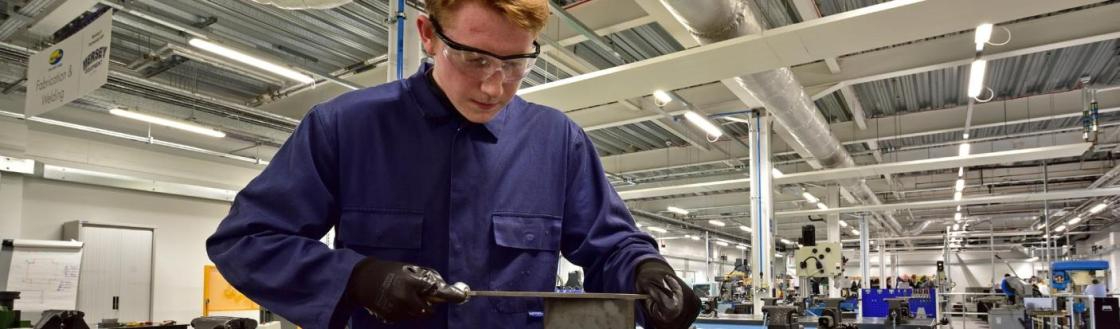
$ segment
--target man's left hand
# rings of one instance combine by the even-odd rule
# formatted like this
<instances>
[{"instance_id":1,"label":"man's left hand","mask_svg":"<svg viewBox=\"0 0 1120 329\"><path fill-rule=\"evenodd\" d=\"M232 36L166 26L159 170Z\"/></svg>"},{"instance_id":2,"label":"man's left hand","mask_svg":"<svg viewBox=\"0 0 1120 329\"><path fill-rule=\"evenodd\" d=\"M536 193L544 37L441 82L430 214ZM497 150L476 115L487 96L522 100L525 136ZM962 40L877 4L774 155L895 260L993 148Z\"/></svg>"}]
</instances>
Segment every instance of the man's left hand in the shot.
<instances>
[{"instance_id":1,"label":"man's left hand","mask_svg":"<svg viewBox=\"0 0 1120 329\"><path fill-rule=\"evenodd\" d=\"M648 260L641 263L636 271L636 279L635 286L637 293L648 295L650 299L644 300L647 327L655 329L687 329L700 313L700 300L686 283L677 276L669 265L659 260Z\"/></svg>"}]
</instances>

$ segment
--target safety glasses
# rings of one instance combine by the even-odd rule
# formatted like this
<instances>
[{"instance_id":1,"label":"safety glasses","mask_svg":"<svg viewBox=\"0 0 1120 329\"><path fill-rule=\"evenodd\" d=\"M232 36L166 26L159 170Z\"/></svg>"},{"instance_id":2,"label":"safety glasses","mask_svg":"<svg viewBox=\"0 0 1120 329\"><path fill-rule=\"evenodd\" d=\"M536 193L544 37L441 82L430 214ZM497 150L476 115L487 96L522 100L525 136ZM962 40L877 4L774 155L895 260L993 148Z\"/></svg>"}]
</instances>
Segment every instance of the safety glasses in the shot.
<instances>
[{"instance_id":1,"label":"safety glasses","mask_svg":"<svg viewBox=\"0 0 1120 329\"><path fill-rule=\"evenodd\" d=\"M436 36L447 45L440 54L446 58L450 63L463 73L483 80L489 79L493 74L501 72L503 82L517 82L523 79L532 67L540 53L540 46L535 40L533 43L534 51L531 53L502 56L497 55L490 52L458 43L447 37L438 23L432 20Z\"/></svg>"}]
</instances>

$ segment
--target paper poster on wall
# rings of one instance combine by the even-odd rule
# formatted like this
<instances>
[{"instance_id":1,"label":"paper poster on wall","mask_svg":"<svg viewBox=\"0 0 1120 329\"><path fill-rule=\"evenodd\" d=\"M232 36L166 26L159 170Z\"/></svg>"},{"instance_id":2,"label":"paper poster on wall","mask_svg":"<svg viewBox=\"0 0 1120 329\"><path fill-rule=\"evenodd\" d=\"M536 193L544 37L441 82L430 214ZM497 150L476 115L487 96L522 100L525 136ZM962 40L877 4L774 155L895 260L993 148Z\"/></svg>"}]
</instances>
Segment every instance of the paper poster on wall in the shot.
<instances>
[{"instance_id":1,"label":"paper poster on wall","mask_svg":"<svg viewBox=\"0 0 1120 329\"><path fill-rule=\"evenodd\" d=\"M6 290L20 292L20 298L15 301L14 308L27 312L40 311L53 309L70 310L76 309L82 251L82 242L44 241L14 240Z\"/></svg>"},{"instance_id":2,"label":"paper poster on wall","mask_svg":"<svg viewBox=\"0 0 1120 329\"><path fill-rule=\"evenodd\" d=\"M109 69L109 49L111 41L112 23L112 11L107 11L83 29L66 39L29 57L27 94L25 101L25 114L29 117L42 114L66 104L104 85L107 81Z\"/></svg>"}]
</instances>

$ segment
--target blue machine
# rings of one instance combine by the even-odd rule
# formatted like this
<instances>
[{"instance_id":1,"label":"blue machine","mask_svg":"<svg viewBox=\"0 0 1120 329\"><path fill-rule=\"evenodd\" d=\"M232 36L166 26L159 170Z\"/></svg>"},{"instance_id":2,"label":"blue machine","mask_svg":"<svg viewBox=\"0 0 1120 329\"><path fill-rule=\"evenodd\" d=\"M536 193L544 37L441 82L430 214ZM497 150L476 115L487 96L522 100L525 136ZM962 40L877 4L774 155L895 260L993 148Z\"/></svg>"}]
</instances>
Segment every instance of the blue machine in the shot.
<instances>
[{"instance_id":1,"label":"blue machine","mask_svg":"<svg viewBox=\"0 0 1120 329\"><path fill-rule=\"evenodd\" d=\"M1052 272L1051 286L1058 290L1066 290L1071 282L1077 285L1085 285L1089 283L1084 281L1089 280L1088 272L1100 270L1108 270L1108 262L1103 260L1072 260L1068 261L1056 261L1051 264Z\"/></svg>"},{"instance_id":2,"label":"blue machine","mask_svg":"<svg viewBox=\"0 0 1120 329\"><path fill-rule=\"evenodd\" d=\"M908 302L911 314L917 314L918 309L923 309L929 318L936 318L936 294L935 289L918 289L923 291L920 297L914 297L914 289L861 289L861 294L863 302L863 307L861 311L863 317L888 317L889 309L887 298L906 297L910 297ZM923 292L928 292L928 295Z\"/></svg>"}]
</instances>

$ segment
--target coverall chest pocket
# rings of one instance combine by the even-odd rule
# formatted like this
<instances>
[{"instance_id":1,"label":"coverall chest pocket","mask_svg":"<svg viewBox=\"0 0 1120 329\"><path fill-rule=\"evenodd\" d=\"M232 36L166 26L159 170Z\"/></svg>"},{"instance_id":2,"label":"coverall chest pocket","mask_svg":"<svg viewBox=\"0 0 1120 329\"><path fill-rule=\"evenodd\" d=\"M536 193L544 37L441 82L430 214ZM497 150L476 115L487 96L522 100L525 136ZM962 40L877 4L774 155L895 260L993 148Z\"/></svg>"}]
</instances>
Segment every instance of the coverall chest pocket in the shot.
<instances>
[{"instance_id":1,"label":"coverall chest pocket","mask_svg":"<svg viewBox=\"0 0 1120 329\"><path fill-rule=\"evenodd\" d=\"M492 224L495 247L490 257L491 285L496 291L554 291L555 287L561 236L561 218L551 216L495 213L492 217ZM543 301L538 298L490 298L491 302L500 313L518 313L534 311L543 311Z\"/></svg>"},{"instance_id":2,"label":"coverall chest pocket","mask_svg":"<svg viewBox=\"0 0 1120 329\"><path fill-rule=\"evenodd\" d=\"M422 245L422 235L424 219L424 214L418 211L394 210L349 209L343 211L336 234L342 245L365 255L401 261L407 261L415 257Z\"/></svg>"}]
</instances>

